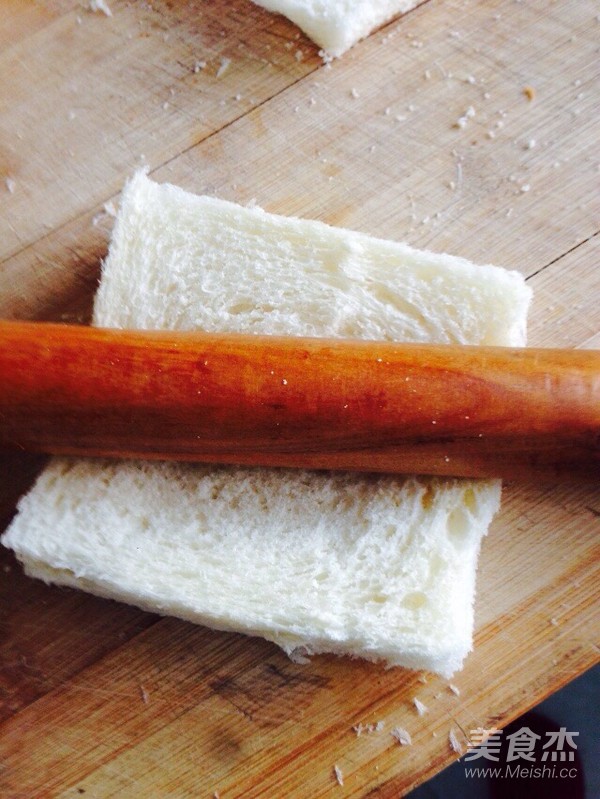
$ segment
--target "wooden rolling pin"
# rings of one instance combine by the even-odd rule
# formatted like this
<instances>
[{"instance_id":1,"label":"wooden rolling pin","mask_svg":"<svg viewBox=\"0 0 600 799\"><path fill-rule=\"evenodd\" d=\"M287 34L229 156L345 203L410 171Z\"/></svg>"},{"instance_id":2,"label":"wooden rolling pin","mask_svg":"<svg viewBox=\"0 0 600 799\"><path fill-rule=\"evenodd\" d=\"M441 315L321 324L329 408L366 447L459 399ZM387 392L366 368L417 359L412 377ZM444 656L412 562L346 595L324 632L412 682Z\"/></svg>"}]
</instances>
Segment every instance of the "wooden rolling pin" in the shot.
<instances>
[{"instance_id":1,"label":"wooden rolling pin","mask_svg":"<svg viewBox=\"0 0 600 799\"><path fill-rule=\"evenodd\" d=\"M0 445L33 451L74 455L134 457L258 465L464 476L551 479L599 479L600 399L600 352L428 345L226 334L121 331L42 323L0 322Z\"/></svg>"}]
</instances>

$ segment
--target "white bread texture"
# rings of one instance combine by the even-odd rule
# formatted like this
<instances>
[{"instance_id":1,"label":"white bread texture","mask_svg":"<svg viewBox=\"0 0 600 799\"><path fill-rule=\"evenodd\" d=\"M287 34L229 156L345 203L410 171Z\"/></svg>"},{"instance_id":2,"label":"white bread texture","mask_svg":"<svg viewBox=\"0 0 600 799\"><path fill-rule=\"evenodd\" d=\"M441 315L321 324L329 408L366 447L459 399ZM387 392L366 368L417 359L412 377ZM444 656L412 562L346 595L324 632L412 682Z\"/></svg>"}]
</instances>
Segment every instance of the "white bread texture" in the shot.
<instances>
[{"instance_id":1,"label":"white bread texture","mask_svg":"<svg viewBox=\"0 0 600 799\"><path fill-rule=\"evenodd\" d=\"M19 505L19 511L1 542L15 551L29 575L217 628L263 636L296 657L325 652L355 656L449 676L459 668L472 645L475 580L480 543L500 503L500 482L209 466L197 464L84 460L55 458ZM220 331L519 346L523 344L530 291L519 274L491 266L479 267L456 257L434 254L316 222L282 217L155 183L139 172L125 188L94 309L94 324L104 327Z\"/></svg>"},{"instance_id":2,"label":"white bread texture","mask_svg":"<svg viewBox=\"0 0 600 799\"><path fill-rule=\"evenodd\" d=\"M397 15L407 12L416 6L420 0L254 0L254 2L270 11L284 15L299 27L331 57L338 57L369 33Z\"/></svg>"}]
</instances>

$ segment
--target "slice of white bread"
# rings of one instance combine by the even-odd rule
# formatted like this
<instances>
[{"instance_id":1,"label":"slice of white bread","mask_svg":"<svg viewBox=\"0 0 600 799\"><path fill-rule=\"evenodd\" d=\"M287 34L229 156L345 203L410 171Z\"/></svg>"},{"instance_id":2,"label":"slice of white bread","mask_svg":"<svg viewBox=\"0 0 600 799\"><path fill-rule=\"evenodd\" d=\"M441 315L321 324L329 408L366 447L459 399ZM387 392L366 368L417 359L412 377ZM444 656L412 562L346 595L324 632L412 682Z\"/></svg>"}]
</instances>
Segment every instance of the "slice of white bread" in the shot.
<instances>
[{"instance_id":1,"label":"slice of white bread","mask_svg":"<svg viewBox=\"0 0 600 799\"><path fill-rule=\"evenodd\" d=\"M223 467L188 464L54 459L21 504L2 542L16 551L28 574L217 628L261 635L292 653L334 652L451 675L471 648L475 578L480 542L499 504L500 482ZM189 193L170 185L157 185L140 172L126 187L95 304L94 323L102 326L290 334L499 345L522 345L530 293L520 274L426 252L315 222L282 217Z\"/></svg>"},{"instance_id":2,"label":"slice of white bread","mask_svg":"<svg viewBox=\"0 0 600 799\"><path fill-rule=\"evenodd\" d=\"M297 25L330 56L338 57L372 31L397 15L409 11L417 5L420 0L253 0L256 4L287 17Z\"/></svg>"}]
</instances>

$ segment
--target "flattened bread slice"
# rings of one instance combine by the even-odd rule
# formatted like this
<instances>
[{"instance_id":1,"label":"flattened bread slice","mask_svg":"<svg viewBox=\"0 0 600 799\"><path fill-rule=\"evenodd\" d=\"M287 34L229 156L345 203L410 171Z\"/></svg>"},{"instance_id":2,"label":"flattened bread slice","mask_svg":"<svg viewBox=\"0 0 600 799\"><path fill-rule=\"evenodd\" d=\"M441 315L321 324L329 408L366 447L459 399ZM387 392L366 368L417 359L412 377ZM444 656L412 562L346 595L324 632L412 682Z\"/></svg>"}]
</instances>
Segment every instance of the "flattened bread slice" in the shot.
<instances>
[{"instance_id":1,"label":"flattened bread slice","mask_svg":"<svg viewBox=\"0 0 600 799\"><path fill-rule=\"evenodd\" d=\"M16 551L28 574L217 628L261 635L295 655L325 652L355 656L449 675L459 668L471 647L475 577L480 543L499 504L500 486L497 481L451 480L157 463L54 459L25 498L2 542ZM101 326L244 332L500 345L522 345L530 293L520 275L491 266L479 267L461 259L417 251L410 247L309 221L281 217L154 183L140 173L126 186L96 301L94 323Z\"/></svg>"},{"instance_id":2,"label":"flattened bread slice","mask_svg":"<svg viewBox=\"0 0 600 799\"><path fill-rule=\"evenodd\" d=\"M254 0L255 3L269 10L284 15L296 24L331 57L338 57L369 33L397 15L407 12L416 6L420 0Z\"/></svg>"}]
</instances>

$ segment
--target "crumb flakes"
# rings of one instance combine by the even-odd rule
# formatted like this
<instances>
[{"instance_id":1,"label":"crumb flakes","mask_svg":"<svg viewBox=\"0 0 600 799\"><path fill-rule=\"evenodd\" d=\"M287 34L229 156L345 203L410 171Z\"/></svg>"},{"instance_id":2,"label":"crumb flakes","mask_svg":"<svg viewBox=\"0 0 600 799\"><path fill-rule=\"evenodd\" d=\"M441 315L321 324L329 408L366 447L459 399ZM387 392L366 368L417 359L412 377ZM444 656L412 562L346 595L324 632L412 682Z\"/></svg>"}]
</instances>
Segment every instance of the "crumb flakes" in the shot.
<instances>
[{"instance_id":1,"label":"crumb flakes","mask_svg":"<svg viewBox=\"0 0 600 799\"><path fill-rule=\"evenodd\" d=\"M93 12L99 12L103 13L106 17L113 17L112 12L106 0L89 0L89 10Z\"/></svg>"},{"instance_id":2,"label":"crumb flakes","mask_svg":"<svg viewBox=\"0 0 600 799\"><path fill-rule=\"evenodd\" d=\"M536 139L532 138L525 144L525 148L526 150L530 150L536 147Z\"/></svg>"},{"instance_id":3,"label":"crumb flakes","mask_svg":"<svg viewBox=\"0 0 600 799\"><path fill-rule=\"evenodd\" d=\"M226 72L229 68L231 64L231 59L224 57L221 60L220 65L218 69L216 74L216 78L221 78Z\"/></svg>"},{"instance_id":4,"label":"crumb flakes","mask_svg":"<svg viewBox=\"0 0 600 799\"><path fill-rule=\"evenodd\" d=\"M5 183L7 191L11 194L14 194L17 185L15 180L14 179L10 177L6 177L5 179Z\"/></svg>"},{"instance_id":5,"label":"crumb flakes","mask_svg":"<svg viewBox=\"0 0 600 799\"><path fill-rule=\"evenodd\" d=\"M530 191L531 186L529 184L525 184L520 187L520 192L522 193L526 193Z\"/></svg>"},{"instance_id":6,"label":"crumb flakes","mask_svg":"<svg viewBox=\"0 0 600 799\"><path fill-rule=\"evenodd\" d=\"M342 786L344 785L344 781L343 774L340 768L336 763L334 766L334 775L338 785Z\"/></svg>"},{"instance_id":7,"label":"crumb flakes","mask_svg":"<svg viewBox=\"0 0 600 799\"><path fill-rule=\"evenodd\" d=\"M423 716L424 714L428 712L428 707L416 697L413 699L413 703L417 712L419 716Z\"/></svg>"},{"instance_id":8,"label":"crumb flakes","mask_svg":"<svg viewBox=\"0 0 600 799\"><path fill-rule=\"evenodd\" d=\"M377 733L381 732L385 726L385 722L382 720L380 720L375 723L369 723L365 724L359 723L353 726L352 729L355 733L358 738L364 733L370 734Z\"/></svg>"},{"instance_id":9,"label":"crumb flakes","mask_svg":"<svg viewBox=\"0 0 600 799\"><path fill-rule=\"evenodd\" d=\"M295 59L297 62L301 62L304 58L304 54L302 50L298 49L295 53Z\"/></svg>"},{"instance_id":10,"label":"crumb flakes","mask_svg":"<svg viewBox=\"0 0 600 799\"><path fill-rule=\"evenodd\" d=\"M550 624L553 626L557 626L558 624L558 620L554 617L553 616L550 620Z\"/></svg>"},{"instance_id":11,"label":"crumb flakes","mask_svg":"<svg viewBox=\"0 0 600 799\"><path fill-rule=\"evenodd\" d=\"M144 686L140 682L139 687L140 693L142 701L144 704L148 704L149 699L149 695L148 692Z\"/></svg>"},{"instance_id":12,"label":"crumb flakes","mask_svg":"<svg viewBox=\"0 0 600 799\"><path fill-rule=\"evenodd\" d=\"M449 744L452 750L460 755L462 752L462 747L456 735L455 730L451 729L448 736Z\"/></svg>"},{"instance_id":13,"label":"crumb flakes","mask_svg":"<svg viewBox=\"0 0 600 799\"><path fill-rule=\"evenodd\" d=\"M206 68L207 64L207 62L203 60L198 60L194 63L193 72L197 73Z\"/></svg>"},{"instance_id":14,"label":"crumb flakes","mask_svg":"<svg viewBox=\"0 0 600 799\"><path fill-rule=\"evenodd\" d=\"M530 101L533 101L536 95L535 87L528 85L523 88L523 93L526 98Z\"/></svg>"},{"instance_id":15,"label":"crumb flakes","mask_svg":"<svg viewBox=\"0 0 600 799\"><path fill-rule=\"evenodd\" d=\"M473 106L469 106L466 110L464 114L454 123L453 127L458 128L464 128L469 120L470 119L476 116L476 112Z\"/></svg>"},{"instance_id":16,"label":"crumb flakes","mask_svg":"<svg viewBox=\"0 0 600 799\"><path fill-rule=\"evenodd\" d=\"M451 692L457 696L461 695L460 694L460 690L457 686L453 684L449 684L448 687ZM469 417L464 417L467 418Z\"/></svg>"},{"instance_id":17,"label":"crumb flakes","mask_svg":"<svg viewBox=\"0 0 600 799\"><path fill-rule=\"evenodd\" d=\"M412 745L412 739L410 733L404 728L397 727L391 730L391 734L392 736L401 746Z\"/></svg>"}]
</instances>

